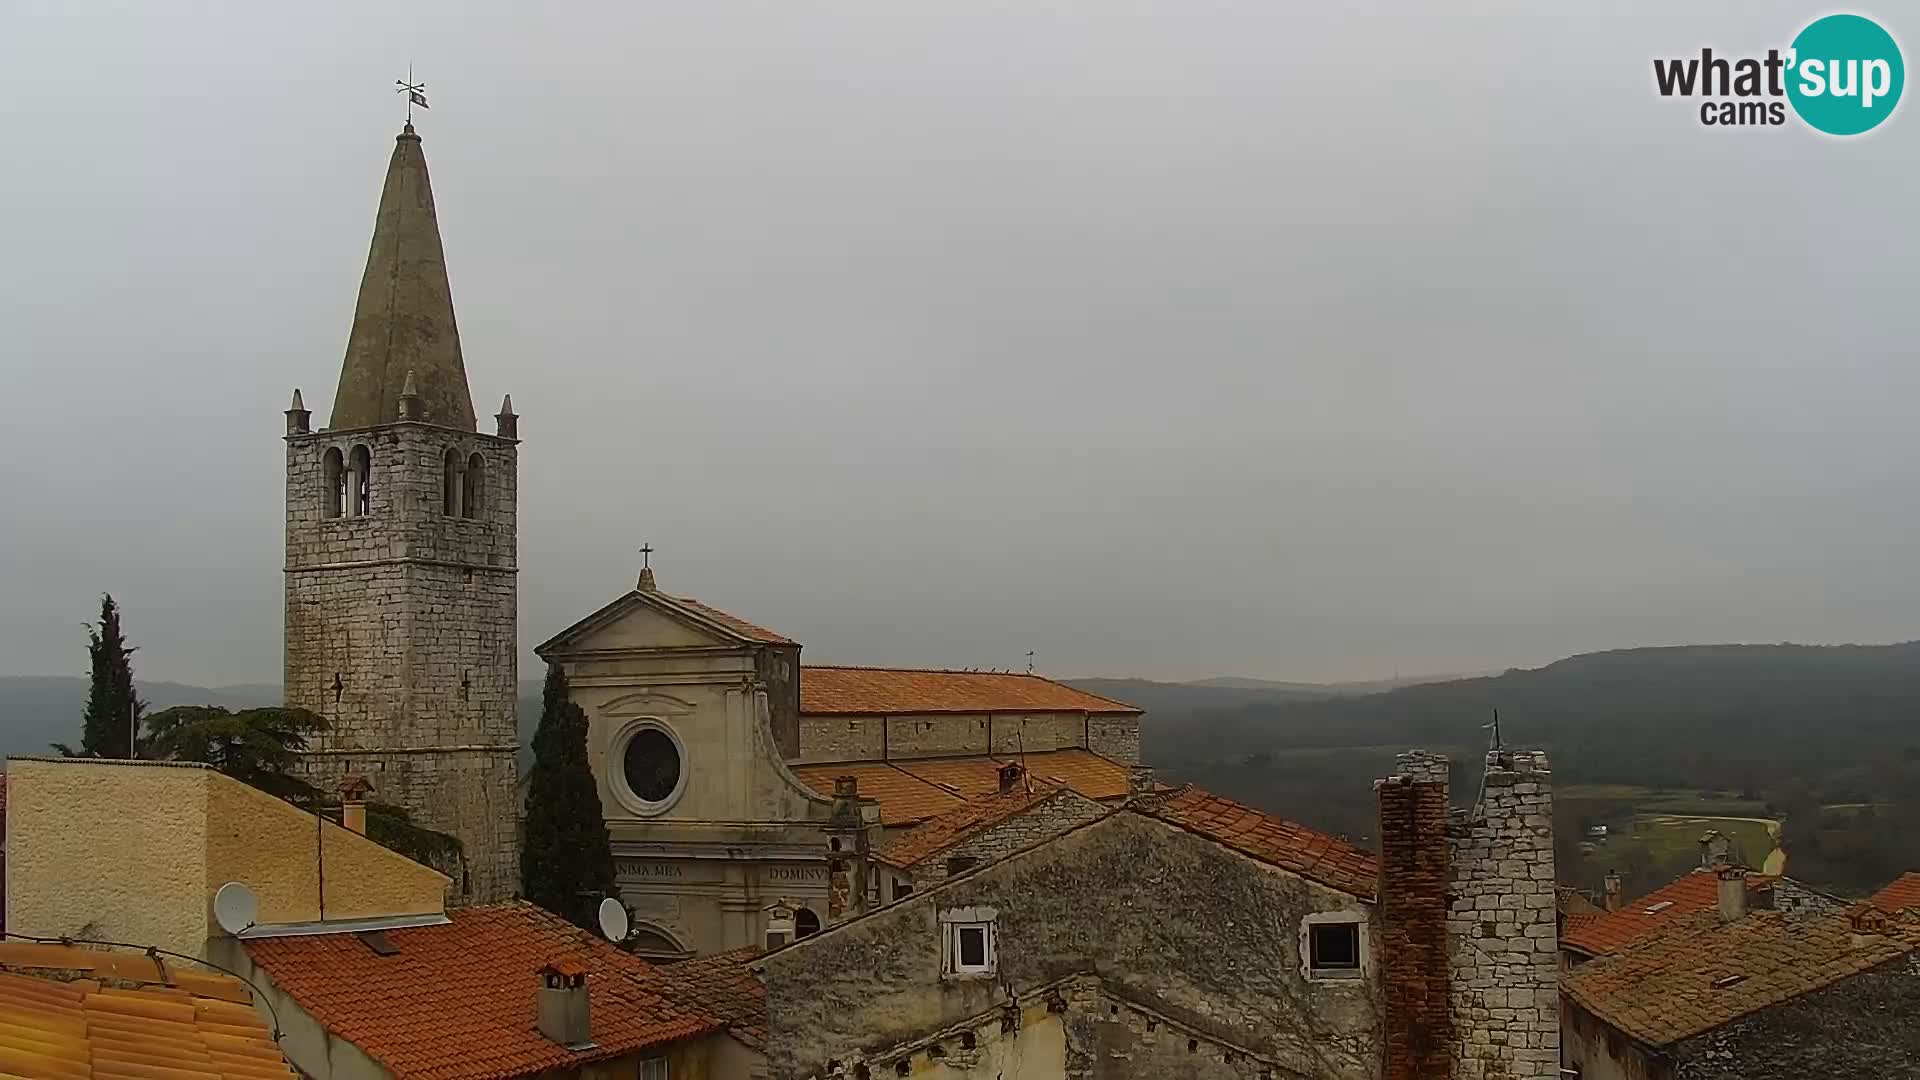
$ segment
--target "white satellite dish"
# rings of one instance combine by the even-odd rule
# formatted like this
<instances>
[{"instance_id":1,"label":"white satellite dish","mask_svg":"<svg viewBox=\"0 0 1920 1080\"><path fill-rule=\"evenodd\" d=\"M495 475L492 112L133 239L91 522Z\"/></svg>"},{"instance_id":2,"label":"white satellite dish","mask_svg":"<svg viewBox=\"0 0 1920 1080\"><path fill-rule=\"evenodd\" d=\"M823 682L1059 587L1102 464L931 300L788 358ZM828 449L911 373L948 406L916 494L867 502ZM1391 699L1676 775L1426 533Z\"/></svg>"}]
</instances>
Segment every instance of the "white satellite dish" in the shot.
<instances>
[{"instance_id":1,"label":"white satellite dish","mask_svg":"<svg viewBox=\"0 0 1920 1080\"><path fill-rule=\"evenodd\" d=\"M629 916L622 903L617 898L609 897L601 902L598 911L599 924L604 936L610 941L617 943L624 941L630 930Z\"/></svg>"},{"instance_id":2,"label":"white satellite dish","mask_svg":"<svg viewBox=\"0 0 1920 1080\"><path fill-rule=\"evenodd\" d=\"M257 907L256 898L249 888L238 882L228 882L217 890L213 903L215 917L219 926L228 933L236 936L256 925Z\"/></svg>"}]
</instances>

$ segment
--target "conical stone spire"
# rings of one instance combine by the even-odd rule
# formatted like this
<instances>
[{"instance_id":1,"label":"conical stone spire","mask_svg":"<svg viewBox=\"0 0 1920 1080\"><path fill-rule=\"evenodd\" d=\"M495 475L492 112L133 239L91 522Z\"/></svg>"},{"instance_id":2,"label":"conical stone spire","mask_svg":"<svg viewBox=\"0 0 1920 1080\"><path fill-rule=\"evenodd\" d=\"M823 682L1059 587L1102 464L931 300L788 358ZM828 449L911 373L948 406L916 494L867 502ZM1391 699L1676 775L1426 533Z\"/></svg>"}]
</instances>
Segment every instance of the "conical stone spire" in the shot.
<instances>
[{"instance_id":1,"label":"conical stone spire","mask_svg":"<svg viewBox=\"0 0 1920 1080\"><path fill-rule=\"evenodd\" d=\"M400 399L410 372L417 381L418 413L411 418L466 431L476 430L475 416L466 379L427 168L419 137L409 123L398 137L387 171L374 232L333 408L331 426L338 431L399 421Z\"/></svg>"}]
</instances>

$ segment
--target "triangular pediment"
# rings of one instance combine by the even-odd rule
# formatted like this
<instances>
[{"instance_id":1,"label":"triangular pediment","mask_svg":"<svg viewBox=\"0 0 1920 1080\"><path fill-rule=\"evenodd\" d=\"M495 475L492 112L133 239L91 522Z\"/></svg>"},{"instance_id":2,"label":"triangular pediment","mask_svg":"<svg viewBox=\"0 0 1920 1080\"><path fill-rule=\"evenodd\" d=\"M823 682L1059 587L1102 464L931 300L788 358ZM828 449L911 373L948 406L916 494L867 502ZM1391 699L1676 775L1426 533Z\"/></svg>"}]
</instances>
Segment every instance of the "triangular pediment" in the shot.
<instances>
[{"instance_id":1,"label":"triangular pediment","mask_svg":"<svg viewBox=\"0 0 1920 1080\"><path fill-rule=\"evenodd\" d=\"M741 647L757 642L668 594L635 590L580 621L536 648L536 653L546 658L550 653L688 648Z\"/></svg>"}]
</instances>

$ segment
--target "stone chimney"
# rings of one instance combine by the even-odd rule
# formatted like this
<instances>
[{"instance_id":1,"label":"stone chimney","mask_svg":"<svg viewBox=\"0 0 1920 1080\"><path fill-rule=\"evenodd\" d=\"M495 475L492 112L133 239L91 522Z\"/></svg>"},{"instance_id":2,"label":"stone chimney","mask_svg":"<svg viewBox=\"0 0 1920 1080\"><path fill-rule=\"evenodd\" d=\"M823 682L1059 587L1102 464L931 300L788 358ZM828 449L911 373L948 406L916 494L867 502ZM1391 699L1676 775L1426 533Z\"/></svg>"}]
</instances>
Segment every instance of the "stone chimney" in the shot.
<instances>
[{"instance_id":1,"label":"stone chimney","mask_svg":"<svg viewBox=\"0 0 1920 1080\"><path fill-rule=\"evenodd\" d=\"M1147 794L1153 792L1156 788L1156 780L1153 768L1149 766L1134 765L1128 767L1128 795L1135 795Z\"/></svg>"},{"instance_id":2,"label":"stone chimney","mask_svg":"<svg viewBox=\"0 0 1920 1080\"><path fill-rule=\"evenodd\" d=\"M1721 863L1714 871L1717 878L1718 902L1718 911L1722 922L1737 922L1747 914L1746 869Z\"/></svg>"},{"instance_id":3,"label":"stone chimney","mask_svg":"<svg viewBox=\"0 0 1920 1080\"><path fill-rule=\"evenodd\" d=\"M846 775L835 778L833 800L825 830L828 840L828 921L837 921L864 913L871 907L871 892L878 883L871 856L880 827L879 802L859 796L857 777Z\"/></svg>"},{"instance_id":4,"label":"stone chimney","mask_svg":"<svg viewBox=\"0 0 1920 1080\"><path fill-rule=\"evenodd\" d=\"M338 789L341 801L341 825L356 834L366 835L366 797L371 791L371 786L364 776L350 773L339 782Z\"/></svg>"},{"instance_id":5,"label":"stone chimney","mask_svg":"<svg viewBox=\"0 0 1920 1080\"><path fill-rule=\"evenodd\" d=\"M998 767L998 789L1000 793L1007 793L1023 789L1025 785L1025 768L1017 762L1008 762Z\"/></svg>"},{"instance_id":6,"label":"stone chimney","mask_svg":"<svg viewBox=\"0 0 1920 1080\"><path fill-rule=\"evenodd\" d=\"M577 962L564 960L550 963L541 969L537 1019L538 1029L544 1037L571 1050L582 1050L595 1046L591 1037L591 1011L586 968Z\"/></svg>"},{"instance_id":7,"label":"stone chimney","mask_svg":"<svg viewBox=\"0 0 1920 1080\"><path fill-rule=\"evenodd\" d=\"M1716 830L1710 830L1702 835L1698 843L1702 868L1711 869L1731 862L1732 846L1731 841L1723 834Z\"/></svg>"},{"instance_id":8,"label":"stone chimney","mask_svg":"<svg viewBox=\"0 0 1920 1080\"><path fill-rule=\"evenodd\" d=\"M1448 897L1450 864L1448 768L1445 758L1418 751L1399 755L1396 775L1375 782L1380 853L1374 944L1382 993L1385 1052L1382 1080L1448 1080L1455 1039L1449 997Z\"/></svg>"},{"instance_id":9,"label":"stone chimney","mask_svg":"<svg viewBox=\"0 0 1920 1080\"><path fill-rule=\"evenodd\" d=\"M1496 750L1489 752L1479 801L1465 814L1453 814L1448 796L1449 765L1445 757L1418 751L1399 755L1396 776L1376 782L1380 862L1375 947L1383 998L1386 1050L1382 1080L1440 1080L1493 1077L1509 1080L1556 1080L1560 1074L1557 915L1553 858L1551 774L1544 752ZM1481 1040L1489 1015L1506 1020L1503 1041Z\"/></svg>"},{"instance_id":10,"label":"stone chimney","mask_svg":"<svg viewBox=\"0 0 1920 1080\"><path fill-rule=\"evenodd\" d=\"M794 907L784 899L767 909L766 948L770 950L783 946L794 939L796 928Z\"/></svg>"},{"instance_id":11,"label":"stone chimney","mask_svg":"<svg viewBox=\"0 0 1920 1080\"><path fill-rule=\"evenodd\" d=\"M1623 901L1623 885L1621 876L1616 869L1608 869L1604 879L1604 909L1610 912L1619 910Z\"/></svg>"}]
</instances>

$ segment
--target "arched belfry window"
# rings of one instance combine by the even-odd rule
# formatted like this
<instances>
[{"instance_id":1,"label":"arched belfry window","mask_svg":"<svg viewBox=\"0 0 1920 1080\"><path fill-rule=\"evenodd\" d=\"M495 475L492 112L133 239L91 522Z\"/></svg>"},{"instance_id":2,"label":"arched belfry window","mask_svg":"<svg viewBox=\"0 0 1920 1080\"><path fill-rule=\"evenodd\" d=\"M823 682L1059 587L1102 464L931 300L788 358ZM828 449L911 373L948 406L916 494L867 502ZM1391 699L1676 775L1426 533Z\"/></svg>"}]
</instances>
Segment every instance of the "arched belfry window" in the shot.
<instances>
[{"instance_id":1,"label":"arched belfry window","mask_svg":"<svg viewBox=\"0 0 1920 1080\"><path fill-rule=\"evenodd\" d=\"M370 450L363 444L354 446L348 458L349 502L352 516L367 516L371 511Z\"/></svg>"},{"instance_id":2,"label":"arched belfry window","mask_svg":"<svg viewBox=\"0 0 1920 1080\"><path fill-rule=\"evenodd\" d=\"M485 463L483 457L477 452L469 457L463 479L462 492L462 517L471 519L477 517L482 507L484 492Z\"/></svg>"},{"instance_id":3,"label":"arched belfry window","mask_svg":"<svg viewBox=\"0 0 1920 1080\"><path fill-rule=\"evenodd\" d=\"M808 937L820 932L821 926L821 921L817 913L806 907L800 907L795 912L795 939Z\"/></svg>"},{"instance_id":4,"label":"arched belfry window","mask_svg":"<svg viewBox=\"0 0 1920 1080\"><path fill-rule=\"evenodd\" d=\"M323 515L328 518L337 518L342 515L345 502L346 477L344 460L341 451L336 447L327 450L323 459Z\"/></svg>"},{"instance_id":5,"label":"arched belfry window","mask_svg":"<svg viewBox=\"0 0 1920 1080\"><path fill-rule=\"evenodd\" d=\"M460 475L462 460L457 449L449 448L444 455L443 464L443 513L447 516L459 516L461 512L462 484Z\"/></svg>"}]
</instances>

